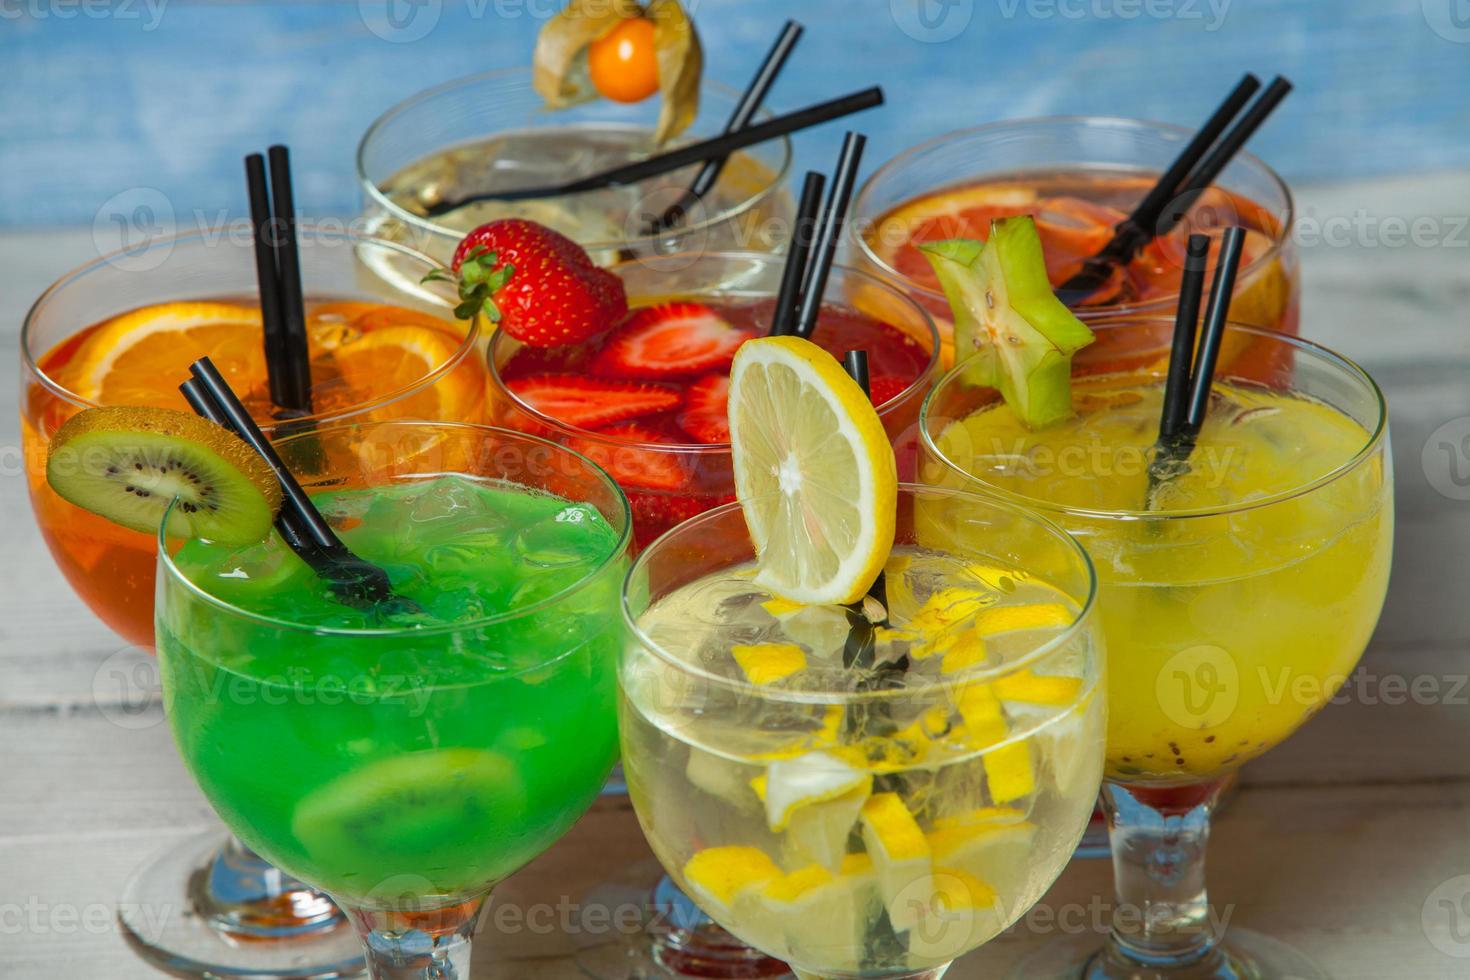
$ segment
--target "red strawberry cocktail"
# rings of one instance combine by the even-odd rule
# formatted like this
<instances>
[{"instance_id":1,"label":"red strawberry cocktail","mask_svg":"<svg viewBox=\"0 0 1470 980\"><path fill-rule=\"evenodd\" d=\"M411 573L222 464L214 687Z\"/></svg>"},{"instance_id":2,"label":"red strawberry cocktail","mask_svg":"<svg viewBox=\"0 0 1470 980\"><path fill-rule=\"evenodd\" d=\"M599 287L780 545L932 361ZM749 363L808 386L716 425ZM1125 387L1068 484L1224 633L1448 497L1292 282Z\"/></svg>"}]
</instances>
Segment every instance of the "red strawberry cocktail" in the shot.
<instances>
[{"instance_id":1,"label":"red strawberry cocktail","mask_svg":"<svg viewBox=\"0 0 1470 980\"><path fill-rule=\"evenodd\" d=\"M512 249L510 230L493 223L466 238L461 256L479 255L460 264L463 295L484 282L501 319L490 346L490 415L496 424L540 434L584 453L608 470L630 498L639 547L679 522L733 498L733 477L725 405L730 363L742 342L767 333L783 268L782 258L758 253L688 253L629 261L610 270L622 288L613 296L601 276L588 274L569 286L567 271L583 268L564 250L549 266L543 255L520 255L515 251L534 236L520 228ZM832 271L813 340L837 356L857 348L868 352L874 401L898 452L902 477L913 478L919 405L940 367L937 335L932 319L919 305L885 281L838 265ZM549 269L539 280L524 274L532 268ZM501 274L505 264L517 267L508 279Z\"/></svg>"}]
</instances>

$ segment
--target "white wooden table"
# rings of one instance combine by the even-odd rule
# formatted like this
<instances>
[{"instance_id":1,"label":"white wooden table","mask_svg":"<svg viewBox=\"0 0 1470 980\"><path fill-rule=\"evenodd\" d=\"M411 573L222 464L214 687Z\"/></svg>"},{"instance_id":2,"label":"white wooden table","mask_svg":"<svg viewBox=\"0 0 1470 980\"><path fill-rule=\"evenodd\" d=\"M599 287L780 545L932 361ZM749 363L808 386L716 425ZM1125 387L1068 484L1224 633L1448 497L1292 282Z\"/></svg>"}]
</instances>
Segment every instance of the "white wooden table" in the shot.
<instances>
[{"instance_id":1,"label":"white wooden table","mask_svg":"<svg viewBox=\"0 0 1470 980\"><path fill-rule=\"evenodd\" d=\"M1463 978L1470 973L1470 561L1470 493L1470 376L1470 174L1306 188L1300 210L1308 224L1345 229L1331 244L1304 243L1304 331L1366 364L1391 401L1398 486L1397 554L1388 604L1371 650L1350 690L1293 740L1246 771L1242 791L1218 821L1211 863L1212 897L1231 922L1267 932L1304 950L1342 980ZM32 521L19 467L18 419L7 409L0 421L0 977L143 978L157 975L128 952L110 914L127 872L152 852L216 823L177 758L157 704L122 716L115 679L144 659L95 622L56 572ZM559 845L501 888L498 903L574 903L593 883L647 852L626 806L603 804ZM0 234L0 401L16 404L16 337L23 311L48 282L95 253L90 231ZM1106 862L1077 861L1042 903L1053 919L1036 916L951 971L956 978L996 977L1016 957L1059 934L1051 919L1100 929L1111 890ZM480 934L477 977L576 977L572 935L500 929L488 918ZM1395 245L1394 223L1421 218L1421 244Z\"/></svg>"}]
</instances>

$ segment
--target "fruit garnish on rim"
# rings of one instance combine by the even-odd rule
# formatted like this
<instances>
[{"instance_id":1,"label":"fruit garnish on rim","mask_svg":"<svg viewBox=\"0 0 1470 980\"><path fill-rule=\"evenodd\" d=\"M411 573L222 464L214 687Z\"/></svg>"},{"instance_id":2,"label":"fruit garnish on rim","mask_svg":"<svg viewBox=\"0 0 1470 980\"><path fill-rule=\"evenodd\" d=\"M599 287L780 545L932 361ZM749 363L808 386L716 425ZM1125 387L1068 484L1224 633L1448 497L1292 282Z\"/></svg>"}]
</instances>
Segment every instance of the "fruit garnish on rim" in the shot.
<instances>
[{"instance_id":1,"label":"fruit garnish on rim","mask_svg":"<svg viewBox=\"0 0 1470 980\"><path fill-rule=\"evenodd\" d=\"M534 347L552 347L578 343L611 327L627 314L627 300L620 278L594 264L587 252L571 239L547 227L523 219L511 218L488 222L468 234L459 245L452 260L451 275L438 270L425 275L425 281L442 280L457 282L461 302L455 312L462 320L482 315L514 338Z\"/></svg>"},{"instance_id":2,"label":"fruit garnish on rim","mask_svg":"<svg viewBox=\"0 0 1470 980\"><path fill-rule=\"evenodd\" d=\"M699 87L702 70L702 48L694 25L678 0L653 0L645 5L631 0L572 0L542 28L535 47L533 85L551 109L567 108L600 96L619 102L638 102L660 92L663 100L653 140L660 146L689 126L697 115Z\"/></svg>"},{"instance_id":3,"label":"fruit garnish on rim","mask_svg":"<svg viewBox=\"0 0 1470 980\"><path fill-rule=\"evenodd\" d=\"M870 398L833 357L817 345L793 336L752 339L737 351L731 373L728 406L735 486L759 560L756 582L780 596L803 603L847 604L861 600L881 572L893 546L897 501L897 477L894 453Z\"/></svg>"},{"instance_id":4,"label":"fruit garnish on rim","mask_svg":"<svg viewBox=\"0 0 1470 980\"><path fill-rule=\"evenodd\" d=\"M167 534L175 538L203 538L226 544L245 545L265 539L282 504L282 490L266 463L242 439L218 425L183 412L159 408L123 407L85 409L66 422L51 441L46 470L48 484L65 500L125 527L145 533L156 531L168 516Z\"/></svg>"},{"instance_id":5,"label":"fruit garnish on rim","mask_svg":"<svg viewBox=\"0 0 1470 980\"><path fill-rule=\"evenodd\" d=\"M1071 356L1094 340L1093 332L1054 295L1048 278L1044 254L1034 220L1029 215L993 220L988 240L954 239L920 246L934 268L951 308L955 325L955 363L968 363L967 376L973 384L997 389L1019 419L1032 428L1043 427L1071 415Z\"/></svg>"}]
</instances>

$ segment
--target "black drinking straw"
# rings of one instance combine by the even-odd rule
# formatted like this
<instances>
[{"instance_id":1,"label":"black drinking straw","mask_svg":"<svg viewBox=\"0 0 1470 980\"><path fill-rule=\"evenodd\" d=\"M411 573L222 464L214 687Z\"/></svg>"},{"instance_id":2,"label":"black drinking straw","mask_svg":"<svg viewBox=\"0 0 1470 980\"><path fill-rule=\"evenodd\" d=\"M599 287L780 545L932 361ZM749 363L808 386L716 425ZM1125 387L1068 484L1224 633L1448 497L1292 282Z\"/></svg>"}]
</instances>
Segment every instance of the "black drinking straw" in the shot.
<instances>
[{"instance_id":1,"label":"black drinking straw","mask_svg":"<svg viewBox=\"0 0 1470 980\"><path fill-rule=\"evenodd\" d=\"M1186 265L1186 275L1194 277L1195 314L1186 317L1183 308L1176 318L1175 333L1155 454L1149 465L1145 509L1156 510L1157 496L1163 485L1184 472L1207 415L1209 398L1242 253L1244 230L1235 225L1225 231L1200 338L1190 366L1190 353L1203 271L1202 261ZM1180 334L1186 330L1190 335L1188 344L1181 340ZM1183 418L1178 414L1181 400L1184 404ZM1195 246L1192 235L1190 244L1192 260ZM1187 401L1180 393L1187 392Z\"/></svg>"},{"instance_id":2,"label":"black drinking straw","mask_svg":"<svg viewBox=\"0 0 1470 980\"><path fill-rule=\"evenodd\" d=\"M803 280L805 276L826 180L824 175L816 171L807 171L804 183L774 311L769 334L776 336L792 334L796 321Z\"/></svg>"},{"instance_id":3,"label":"black drinking straw","mask_svg":"<svg viewBox=\"0 0 1470 980\"><path fill-rule=\"evenodd\" d=\"M284 540L326 581L339 600L354 606L371 606L391 600L405 611L417 611L417 605L394 594L386 571L352 554L325 520L208 357L202 357L191 365L192 380L179 387L197 413L233 431L263 458L280 484L285 498L276 524Z\"/></svg>"},{"instance_id":4,"label":"black drinking straw","mask_svg":"<svg viewBox=\"0 0 1470 980\"><path fill-rule=\"evenodd\" d=\"M1116 268L1131 261L1139 249L1175 226L1292 89L1291 83L1279 75L1243 116L1238 114L1261 84L1253 75L1246 75L1148 192L1130 216L1118 224L1108 244L1085 263L1082 270L1055 290L1067 305L1078 305L1104 284ZM1226 131L1226 126L1239 115L1233 127Z\"/></svg>"},{"instance_id":5,"label":"black drinking straw","mask_svg":"<svg viewBox=\"0 0 1470 980\"><path fill-rule=\"evenodd\" d=\"M864 611L865 602L861 600L848 607L849 632L844 645L844 665L849 668L873 666L876 654L875 624L868 619ZM865 395L871 396L868 356L866 350L849 350L844 357L843 366L848 374L859 386ZM883 623L887 622L886 582L884 574L881 570L866 594L875 600L884 611Z\"/></svg>"},{"instance_id":6,"label":"black drinking straw","mask_svg":"<svg viewBox=\"0 0 1470 980\"><path fill-rule=\"evenodd\" d=\"M788 20L737 104L723 131L726 134L737 132L748 125L762 106L765 98L803 32L803 27L796 20ZM650 233L656 233L678 224L686 214L688 209L704 197L715 185L729 157L718 157L707 161L680 198L651 223Z\"/></svg>"},{"instance_id":7,"label":"black drinking straw","mask_svg":"<svg viewBox=\"0 0 1470 980\"><path fill-rule=\"evenodd\" d=\"M293 405L291 374L286 367L287 356L280 305L279 279L274 249L269 244L273 237L271 209L264 159L260 153L253 153L244 158L254 237L254 248L270 397L273 404L285 408Z\"/></svg>"},{"instance_id":8,"label":"black drinking straw","mask_svg":"<svg viewBox=\"0 0 1470 980\"><path fill-rule=\"evenodd\" d=\"M1185 263L1174 328L1172 347L1160 421L1159 445L1167 445L1181 431L1187 419L1190 390L1190 372L1188 368L1194 355L1198 319L1210 243L1208 236L1194 233L1188 238Z\"/></svg>"},{"instance_id":9,"label":"black drinking straw","mask_svg":"<svg viewBox=\"0 0 1470 980\"><path fill-rule=\"evenodd\" d=\"M306 333L304 299L297 232L297 225L288 149L282 145L272 145L268 151L268 156L275 229L275 241L281 309L288 368L290 372L293 403L290 407L297 411L309 413L311 409L311 395L310 356Z\"/></svg>"},{"instance_id":10,"label":"black drinking straw","mask_svg":"<svg viewBox=\"0 0 1470 980\"><path fill-rule=\"evenodd\" d=\"M698 162L728 156L741 149L880 105L884 102L882 88L875 86L854 93L778 116L735 132L690 144L635 162L562 184L482 192L454 200L442 200L424 209L425 216L434 217L469 204L490 201L512 201L561 196L634 183Z\"/></svg>"},{"instance_id":11,"label":"black drinking straw","mask_svg":"<svg viewBox=\"0 0 1470 980\"><path fill-rule=\"evenodd\" d=\"M799 311L792 331L798 336L808 339L816 328L821 305L838 243L846 221L866 140L862 134L850 131L846 135L815 233L802 286Z\"/></svg>"},{"instance_id":12,"label":"black drinking straw","mask_svg":"<svg viewBox=\"0 0 1470 980\"><path fill-rule=\"evenodd\" d=\"M321 574L325 575L330 572L326 558L305 535L302 527L292 513L283 509L277 517L275 525L282 538L294 552ZM180 390L196 414L233 432L239 434L218 405L205 391L194 378L180 385Z\"/></svg>"},{"instance_id":13,"label":"black drinking straw","mask_svg":"<svg viewBox=\"0 0 1470 980\"><path fill-rule=\"evenodd\" d=\"M270 178L268 187L265 158L259 153L247 155L245 165L252 220L257 275L271 400L288 416L311 413L310 353L306 337L304 302L293 195L287 149L283 146L272 146L269 151Z\"/></svg>"},{"instance_id":14,"label":"black drinking straw","mask_svg":"<svg viewBox=\"0 0 1470 980\"><path fill-rule=\"evenodd\" d=\"M1188 415L1186 426L1192 437L1199 434L1206 416L1211 385L1218 359L1243 249L1244 229L1236 226L1225 231L1212 285L1201 338L1192 376Z\"/></svg>"}]
</instances>

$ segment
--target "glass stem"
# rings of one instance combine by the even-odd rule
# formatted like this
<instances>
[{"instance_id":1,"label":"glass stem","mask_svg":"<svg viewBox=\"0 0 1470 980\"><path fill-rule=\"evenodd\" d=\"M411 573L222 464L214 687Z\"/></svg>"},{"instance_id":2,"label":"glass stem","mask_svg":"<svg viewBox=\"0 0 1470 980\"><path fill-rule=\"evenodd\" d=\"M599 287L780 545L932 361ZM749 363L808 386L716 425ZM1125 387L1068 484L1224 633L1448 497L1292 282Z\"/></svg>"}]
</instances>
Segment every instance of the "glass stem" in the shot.
<instances>
[{"instance_id":1,"label":"glass stem","mask_svg":"<svg viewBox=\"0 0 1470 980\"><path fill-rule=\"evenodd\" d=\"M1218 955L1220 929L1208 901L1205 879L1205 855L1212 811L1224 781L1166 788L1128 787L1109 782L1103 785L1103 799L1110 832L1117 902L1109 941L1101 957L1117 965L1162 971L1201 962Z\"/></svg>"},{"instance_id":2,"label":"glass stem","mask_svg":"<svg viewBox=\"0 0 1470 980\"><path fill-rule=\"evenodd\" d=\"M374 980L470 980L471 941L477 919L485 900L483 896L456 906L424 912L385 911L344 906L362 939L369 976Z\"/></svg>"}]
</instances>

